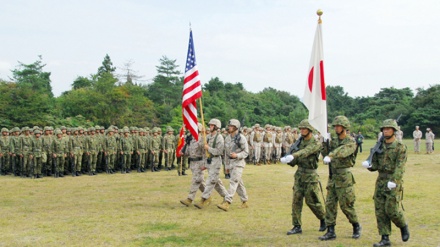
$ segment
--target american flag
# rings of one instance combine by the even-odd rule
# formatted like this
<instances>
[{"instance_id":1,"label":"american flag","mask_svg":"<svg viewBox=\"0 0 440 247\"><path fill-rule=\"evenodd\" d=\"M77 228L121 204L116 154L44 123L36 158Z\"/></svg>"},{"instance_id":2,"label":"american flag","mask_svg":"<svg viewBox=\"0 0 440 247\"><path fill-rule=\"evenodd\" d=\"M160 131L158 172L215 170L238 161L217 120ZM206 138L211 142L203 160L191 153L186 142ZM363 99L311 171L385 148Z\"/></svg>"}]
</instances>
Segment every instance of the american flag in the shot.
<instances>
[{"instance_id":1,"label":"american flag","mask_svg":"<svg viewBox=\"0 0 440 247\"><path fill-rule=\"evenodd\" d=\"M198 141L198 126L196 100L202 97L201 83L200 81L199 74L196 62L192 32L190 29L190 34L188 50L184 79L183 91L182 96L182 103L183 119L185 127L189 130L193 137Z\"/></svg>"}]
</instances>

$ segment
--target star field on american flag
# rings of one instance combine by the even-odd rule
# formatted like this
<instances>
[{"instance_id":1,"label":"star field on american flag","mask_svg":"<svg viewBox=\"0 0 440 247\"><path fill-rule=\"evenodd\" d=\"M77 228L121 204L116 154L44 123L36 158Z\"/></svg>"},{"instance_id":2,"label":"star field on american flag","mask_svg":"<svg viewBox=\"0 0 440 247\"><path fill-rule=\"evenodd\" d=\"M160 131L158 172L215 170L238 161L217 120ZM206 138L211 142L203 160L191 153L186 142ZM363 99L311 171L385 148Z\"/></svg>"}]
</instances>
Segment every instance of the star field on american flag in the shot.
<instances>
[{"instance_id":1,"label":"star field on american flag","mask_svg":"<svg viewBox=\"0 0 440 247\"><path fill-rule=\"evenodd\" d=\"M189 69L190 70L196 65L196 61L194 49L192 37L192 34L190 37L188 52L187 57L187 61L185 71L186 73Z\"/></svg>"}]
</instances>

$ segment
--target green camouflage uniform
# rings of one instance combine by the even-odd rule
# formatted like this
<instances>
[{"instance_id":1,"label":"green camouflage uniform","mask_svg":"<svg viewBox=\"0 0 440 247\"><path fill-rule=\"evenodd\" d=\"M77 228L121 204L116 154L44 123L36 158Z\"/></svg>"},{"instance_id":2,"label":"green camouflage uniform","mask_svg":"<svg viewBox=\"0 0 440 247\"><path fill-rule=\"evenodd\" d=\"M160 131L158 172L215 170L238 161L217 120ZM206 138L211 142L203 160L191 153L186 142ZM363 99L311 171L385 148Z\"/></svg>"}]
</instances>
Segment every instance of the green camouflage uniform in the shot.
<instances>
[{"instance_id":1,"label":"green camouflage uniform","mask_svg":"<svg viewBox=\"0 0 440 247\"><path fill-rule=\"evenodd\" d=\"M162 137L158 135L154 136L153 136L151 140L152 161L154 167L157 168L158 168L159 162L159 154L161 146L161 141Z\"/></svg>"},{"instance_id":2,"label":"green camouflage uniform","mask_svg":"<svg viewBox=\"0 0 440 247\"><path fill-rule=\"evenodd\" d=\"M21 148L20 155L21 155L23 160L22 163L21 171L23 176L28 175L26 176L30 176L31 175L30 170L30 161L29 154L31 154L32 141L32 137L29 133L29 135L23 134L25 135L20 136L20 144ZM28 128L27 129L26 127L25 132L28 132Z\"/></svg>"},{"instance_id":3,"label":"green camouflage uniform","mask_svg":"<svg viewBox=\"0 0 440 247\"><path fill-rule=\"evenodd\" d=\"M323 220L325 216L324 205L320 195L319 180L319 176L316 171L318 167L318 159L321 147L321 143L319 142L312 136L309 140L302 140L298 151L293 154L294 160L289 164L299 166L294 176L295 180L293 188L292 217L292 226L302 226L301 217L304 197L307 205L319 220Z\"/></svg>"},{"instance_id":4,"label":"green camouflage uniform","mask_svg":"<svg viewBox=\"0 0 440 247\"><path fill-rule=\"evenodd\" d=\"M56 138L52 143L52 148L53 154L56 154L56 159L55 157L56 163L55 172L61 174L63 174L65 170L64 164L65 162L65 157L68 153L68 141L65 137L61 136L61 138Z\"/></svg>"},{"instance_id":5,"label":"green camouflage uniform","mask_svg":"<svg viewBox=\"0 0 440 247\"><path fill-rule=\"evenodd\" d=\"M117 156L117 147L118 149L117 141L116 137L113 135L111 136L107 135L106 138L104 150L106 154L107 164L108 165L107 169L110 171L114 170L115 168L115 164Z\"/></svg>"},{"instance_id":6,"label":"green camouflage uniform","mask_svg":"<svg viewBox=\"0 0 440 247\"><path fill-rule=\"evenodd\" d=\"M338 201L342 211L352 224L358 223L358 218L354 206L356 200L354 188L355 180L350 168L354 166L356 157L355 153L356 145L354 139L347 135L344 139L340 140L339 138L332 139L328 148L325 143L322 147L322 152L323 156L331 156L331 164L330 162L332 176L328 181L327 187L326 210L325 222L327 226L332 226L336 225L337 209Z\"/></svg>"},{"instance_id":7,"label":"green camouflage uniform","mask_svg":"<svg viewBox=\"0 0 440 247\"><path fill-rule=\"evenodd\" d=\"M40 137L38 138L33 138L31 143L31 153L33 156L33 167L31 167L34 176L41 176L42 172L42 168L44 152L44 140Z\"/></svg>"},{"instance_id":8,"label":"green camouflage uniform","mask_svg":"<svg viewBox=\"0 0 440 247\"><path fill-rule=\"evenodd\" d=\"M102 149L101 145L101 141L100 137L95 134L96 135L91 135L86 138L86 144L85 148L86 152L89 154L89 159L88 161L90 164L89 172L94 173L96 172L97 160L98 156L98 152Z\"/></svg>"},{"instance_id":9,"label":"green camouflage uniform","mask_svg":"<svg viewBox=\"0 0 440 247\"><path fill-rule=\"evenodd\" d=\"M122 170L125 171L129 170L131 166L131 156L133 152L133 145L132 138L129 136L122 135L119 142L119 147L118 149L122 156L123 161L122 164Z\"/></svg>"},{"instance_id":10,"label":"green camouflage uniform","mask_svg":"<svg viewBox=\"0 0 440 247\"><path fill-rule=\"evenodd\" d=\"M391 221L398 227L401 228L406 225L406 221L400 205L403 198L403 175L405 171L405 164L407 160L407 149L406 145L396 139L395 141L389 144L383 143L383 152L380 154L376 153L373 157L372 166L369 170L379 172L376 182L374 195L375 211L378 230L380 235L391 235ZM386 186L389 181L396 183L397 187L391 190Z\"/></svg>"},{"instance_id":11,"label":"green camouflage uniform","mask_svg":"<svg viewBox=\"0 0 440 247\"><path fill-rule=\"evenodd\" d=\"M170 127L168 128L167 129L167 133L163 138L163 147L165 159L165 165L167 169L170 169L172 165L173 161L173 156L175 148L175 137L172 133L170 134L168 133L174 130Z\"/></svg>"},{"instance_id":12,"label":"green camouflage uniform","mask_svg":"<svg viewBox=\"0 0 440 247\"><path fill-rule=\"evenodd\" d=\"M73 167L75 168L73 172L80 172L81 170L82 161L83 147L83 143L80 136L78 135L74 135L70 137L69 144L69 149L74 158L74 163Z\"/></svg>"},{"instance_id":13,"label":"green camouflage uniform","mask_svg":"<svg viewBox=\"0 0 440 247\"><path fill-rule=\"evenodd\" d=\"M3 128L2 131L2 135L0 138L0 157L1 169L0 174L3 174L10 170L10 165L9 167L10 161L10 151L11 153L10 144L10 137L6 135L5 131L6 132L10 132L5 128Z\"/></svg>"}]
</instances>

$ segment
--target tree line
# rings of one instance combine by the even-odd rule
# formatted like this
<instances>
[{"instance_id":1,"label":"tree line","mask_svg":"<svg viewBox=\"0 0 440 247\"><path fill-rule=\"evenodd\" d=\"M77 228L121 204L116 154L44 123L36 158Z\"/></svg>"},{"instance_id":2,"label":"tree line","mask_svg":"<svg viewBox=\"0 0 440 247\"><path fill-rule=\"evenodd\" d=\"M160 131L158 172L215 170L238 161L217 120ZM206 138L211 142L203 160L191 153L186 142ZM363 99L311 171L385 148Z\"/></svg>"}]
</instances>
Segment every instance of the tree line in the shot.
<instances>
[{"instance_id":1,"label":"tree line","mask_svg":"<svg viewBox=\"0 0 440 247\"><path fill-rule=\"evenodd\" d=\"M157 74L149 84L139 83L141 76L131 69L131 63L126 63L122 73L118 75L109 55L106 55L96 73L88 76L78 76L71 84L72 88L56 98L52 91L50 73L44 70L45 65L41 56L32 64L19 63L12 73L12 78L0 78L0 126L9 128L27 126L81 126L86 127L101 125L106 127L110 125L123 126L160 127L164 129L168 125L177 130L182 125L181 108L181 98L183 83L183 77L175 61L164 56L159 59L159 63L156 67ZM382 121L389 118L398 119L405 138L410 138L415 125L419 125L423 131L429 126L435 134L440 128L440 84L435 84L426 89L417 87L415 94L410 88L382 88L373 96L352 98L341 86L326 86L329 124L336 115L346 115L352 122L352 132L360 131L368 138L374 138ZM246 127L256 123L283 126L297 126L302 119L307 118L308 112L298 97L287 92L269 87L257 93L246 90L240 82L232 83L223 81L216 77L203 84L203 108L206 121L214 117L222 120L224 126L230 118L238 118Z\"/></svg>"}]
</instances>

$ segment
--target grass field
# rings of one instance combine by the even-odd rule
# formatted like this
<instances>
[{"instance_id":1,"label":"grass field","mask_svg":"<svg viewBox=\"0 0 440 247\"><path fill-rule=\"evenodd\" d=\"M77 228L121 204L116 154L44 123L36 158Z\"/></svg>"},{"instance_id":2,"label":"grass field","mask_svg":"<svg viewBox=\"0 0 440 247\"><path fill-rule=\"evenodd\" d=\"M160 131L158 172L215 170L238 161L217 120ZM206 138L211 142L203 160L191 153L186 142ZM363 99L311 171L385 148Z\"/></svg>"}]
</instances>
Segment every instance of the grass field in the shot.
<instances>
[{"instance_id":1,"label":"grass field","mask_svg":"<svg viewBox=\"0 0 440 247\"><path fill-rule=\"evenodd\" d=\"M381 238L377 233L372 196L377 173L372 173L362 168L361 163L368 155L370 147L374 145L374 140L364 142L364 152L359 154L353 173L357 182L356 187L357 198L356 209L363 229L361 239L351 240L352 228L340 209L336 228L337 240L322 242L317 239L324 233L318 232L319 222L305 205L303 212L303 234L287 236L285 232L291 229L291 208L293 176L296 169L286 165L246 166L243 177L248 191L250 209L238 209L240 199L236 196L229 212L220 211L215 205L223 200L214 191L213 204L202 210L181 205L179 200L187 197L191 176L178 176L175 170L168 172L122 174L58 178L46 178L35 180L7 176L0 177L1 184L0 215L0 246L217 246L371 246ZM404 204L406 216L411 234L410 240L404 244L400 238L400 231L393 226L393 233L390 237L393 246L440 246L440 209L439 205L440 171L440 155L435 152L431 155L421 154L414 154L412 141L407 140L409 156L406 168ZM326 166L320 165L318 170L324 187L327 181L328 171ZM229 186L228 180L223 179L225 186ZM199 191L196 199L200 198Z\"/></svg>"}]
</instances>

